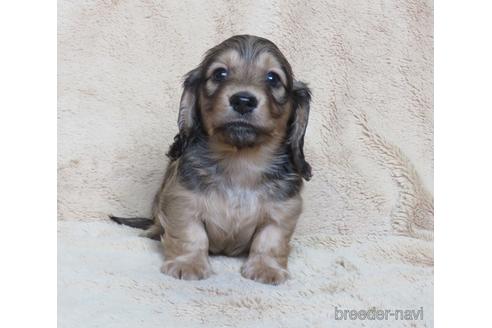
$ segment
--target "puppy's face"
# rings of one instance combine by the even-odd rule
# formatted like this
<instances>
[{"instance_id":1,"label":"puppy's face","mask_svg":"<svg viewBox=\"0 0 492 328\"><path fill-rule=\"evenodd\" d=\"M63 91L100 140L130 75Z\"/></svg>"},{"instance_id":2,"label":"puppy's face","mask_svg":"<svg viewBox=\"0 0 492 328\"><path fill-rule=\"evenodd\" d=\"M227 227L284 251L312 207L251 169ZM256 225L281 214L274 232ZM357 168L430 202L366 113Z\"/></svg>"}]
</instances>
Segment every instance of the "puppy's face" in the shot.
<instances>
[{"instance_id":1,"label":"puppy's face","mask_svg":"<svg viewBox=\"0 0 492 328\"><path fill-rule=\"evenodd\" d=\"M304 160L303 147L304 136L308 120L310 97L310 91L304 83L293 79L291 66L277 47L270 41L259 37L247 35L239 35L230 38L208 51L200 65L188 73L184 82L184 89L181 100L178 122L180 132L170 151L170 157L174 159L179 157L190 140L198 133L205 133L209 142L235 149L253 148L268 144L285 144L298 171L307 180L311 175L311 169L308 163Z\"/></svg>"},{"instance_id":2,"label":"puppy's face","mask_svg":"<svg viewBox=\"0 0 492 328\"><path fill-rule=\"evenodd\" d=\"M292 104L290 94L292 86L292 77L284 59L276 49L268 47L259 47L254 44L249 44L247 51L225 46L208 58L203 69L203 78L199 92L199 107L204 130L213 139L238 148L250 147L264 143L271 139L282 139L286 133L288 120L291 114Z\"/></svg>"}]
</instances>

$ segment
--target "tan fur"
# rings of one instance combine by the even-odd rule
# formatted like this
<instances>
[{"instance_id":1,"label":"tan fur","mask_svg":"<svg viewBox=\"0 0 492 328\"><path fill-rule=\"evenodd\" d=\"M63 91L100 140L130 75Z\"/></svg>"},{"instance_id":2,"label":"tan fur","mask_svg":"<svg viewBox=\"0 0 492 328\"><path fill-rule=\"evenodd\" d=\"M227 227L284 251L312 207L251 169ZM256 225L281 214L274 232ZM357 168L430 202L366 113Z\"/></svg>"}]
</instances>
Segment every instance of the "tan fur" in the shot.
<instances>
[{"instance_id":1,"label":"tan fur","mask_svg":"<svg viewBox=\"0 0 492 328\"><path fill-rule=\"evenodd\" d=\"M277 284L283 282L287 277L287 258L289 251L288 243L293 232L302 207L302 199L298 196L282 202L267 201L254 187L255 171L255 162L242 157L241 159L231 161L230 168L234 187L223 186L222 190L206 194L197 194L182 187L176 178L177 161L170 168L172 172L158 199L157 221L164 227L165 234L162 239L166 260L162 268L163 272L178 278L187 279L204 279L212 273L208 258L208 252L230 255L238 255L247 251L251 247L249 258L242 270L243 276L265 283ZM243 177L237 171L248 173Z\"/></svg>"}]
</instances>

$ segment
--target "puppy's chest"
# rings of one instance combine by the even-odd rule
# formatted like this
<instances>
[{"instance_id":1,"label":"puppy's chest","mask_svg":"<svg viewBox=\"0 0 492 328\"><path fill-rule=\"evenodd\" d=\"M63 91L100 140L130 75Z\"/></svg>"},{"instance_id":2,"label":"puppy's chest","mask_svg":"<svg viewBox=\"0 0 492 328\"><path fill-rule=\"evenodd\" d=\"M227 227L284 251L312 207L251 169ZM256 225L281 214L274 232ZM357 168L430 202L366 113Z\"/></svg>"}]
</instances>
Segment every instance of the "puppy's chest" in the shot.
<instances>
[{"instance_id":1,"label":"puppy's chest","mask_svg":"<svg viewBox=\"0 0 492 328\"><path fill-rule=\"evenodd\" d=\"M209 194L202 198L201 216L208 234L209 242L209 248L212 253L223 253L227 255L237 255L245 251L249 248L255 230L258 225L264 219L264 201L263 196L260 191L239 187L230 187L219 190L212 190Z\"/></svg>"}]
</instances>

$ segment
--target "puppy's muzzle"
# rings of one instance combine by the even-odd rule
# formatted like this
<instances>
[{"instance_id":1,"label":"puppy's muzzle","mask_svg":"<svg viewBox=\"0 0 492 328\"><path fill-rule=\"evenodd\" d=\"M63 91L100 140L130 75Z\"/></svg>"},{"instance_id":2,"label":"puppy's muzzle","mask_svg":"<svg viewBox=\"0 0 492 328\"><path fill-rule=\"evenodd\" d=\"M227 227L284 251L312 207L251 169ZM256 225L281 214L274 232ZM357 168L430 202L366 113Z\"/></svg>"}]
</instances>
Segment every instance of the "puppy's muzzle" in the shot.
<instances>
[{"instance_id":1,"label":"puppy's muzzle","mask_svg":"<svg viewBox=\"0 0 492 328\"><path fill-rule=\"evenodd\" d=\"M232 122L224 125L219 128L225 140L228 144L233 145L239 148L249 147L253 146L260 141L259 138L262 134L262 130L248 123L244 122Z\"/></svg>"},{"instance_id":2,"label":"puppy's muzzle","mask_svg":"<svg viewBox=\"0 0 492 328\"><path fill-rule=\"evenodd\" d=\"M234 110L242 115L252 112L257 106L258 105L258 101L256 97L251 94L247 92L239 92L231 96L229 100L230 104Z\"/></svg>"}]
</instances>

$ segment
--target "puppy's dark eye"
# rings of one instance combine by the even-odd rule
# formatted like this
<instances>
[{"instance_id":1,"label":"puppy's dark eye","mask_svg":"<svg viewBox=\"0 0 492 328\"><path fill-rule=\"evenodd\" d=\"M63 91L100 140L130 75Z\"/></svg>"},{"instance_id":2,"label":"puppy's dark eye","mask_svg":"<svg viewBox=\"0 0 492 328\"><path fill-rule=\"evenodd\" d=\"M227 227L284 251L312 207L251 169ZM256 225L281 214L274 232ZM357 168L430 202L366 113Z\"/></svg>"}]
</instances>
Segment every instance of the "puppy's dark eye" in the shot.
<instances>
[{"instance_id":1,"label":"puppy's dark eye","mask_svg":"<svg viewBox=\"0 0 492 328\"><path fill-rule=\"evenodd\" d=\"M280 79L279 75L273 72L268 72L266 76L266 80L268 84L268 85L274 88L278 87L280 83Z\"/></svg>"},{"instance_id":2,"label":"puppy's dark eye","mask_svg":"<svg viewBox=\"0 0 492 328\"><path fill-rule=\"evenodd\" d=\"M214 70L212 74L212 79L217 82L218 82L222 81L226 79L228 75L228 71L224 68L218 68Z\"/></svg>"}]
</instances>

